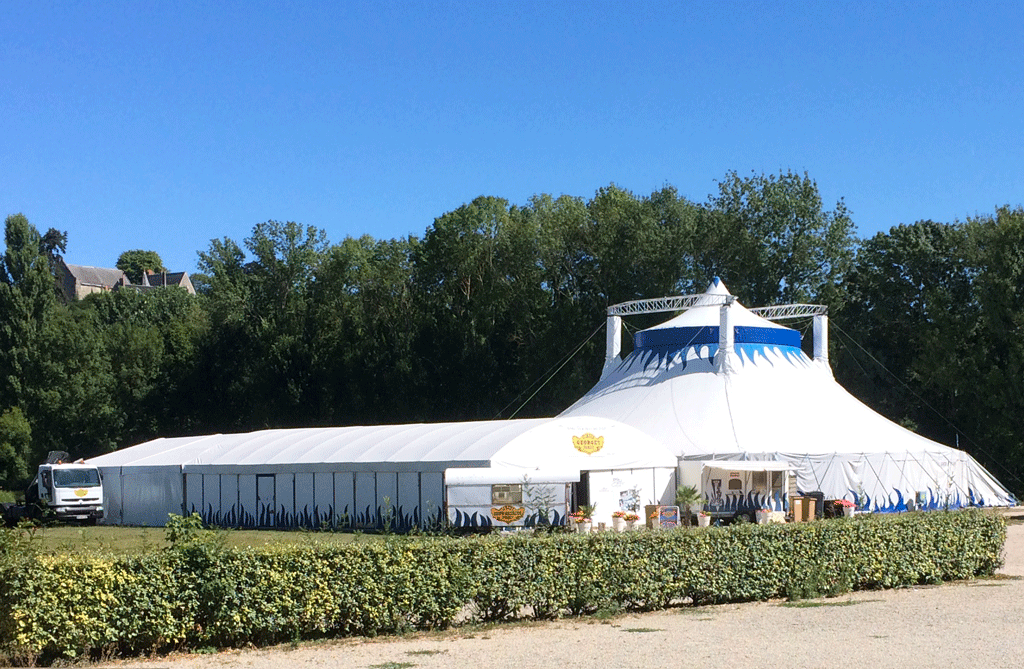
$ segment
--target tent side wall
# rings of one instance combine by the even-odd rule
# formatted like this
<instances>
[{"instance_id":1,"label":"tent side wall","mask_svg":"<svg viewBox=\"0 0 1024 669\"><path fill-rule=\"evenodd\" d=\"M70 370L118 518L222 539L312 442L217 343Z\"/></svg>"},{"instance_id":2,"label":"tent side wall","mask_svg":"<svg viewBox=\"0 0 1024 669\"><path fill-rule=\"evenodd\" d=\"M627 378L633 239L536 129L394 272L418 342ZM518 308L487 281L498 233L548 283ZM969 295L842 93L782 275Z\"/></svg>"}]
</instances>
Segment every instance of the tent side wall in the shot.
<instances>
[{"instance_id":1,"label":"tent side wall","mask_svg":"<svg viewBox=\"0 0 1024 669\"><path fill-rule=\"evenodd\" d=\"M104 504L103 524L139 526L165 526L169 514L183 514L183 495L181 467L177 465L161 466L123 466L99 467L103 482Z\"/></svg>"},{"instance_id":2,"label":"tent side wall","mask_svg":"<svg viewBox=\"0 0 1024 669\"><path fill-rule=\"evenodd\" d=\"M674 497L676 474L674 468L645 468L639 469L592 471L588 473L588 481L590 504L595 505L594 523L605 523L610 527L612 522L612 513L616 511L636 511L642 513L645 505L674 505Z\"/></svg>"},{"instance_id":3,"label":"tent side wall","mask_svg":"<svg viewBox=\"0 0 1024 669\"><path fill-rule=\"evenodd\" d=\"M185 508L187 513L199 513L207 524L228 527L264 528L337 528L406 530L416 526L430 526L440 518L443 499L443 471L406 471L383 470L337 471L325 466L315 471L242 471L228 466L185 467Z\"/></svg>"}]
</instances>

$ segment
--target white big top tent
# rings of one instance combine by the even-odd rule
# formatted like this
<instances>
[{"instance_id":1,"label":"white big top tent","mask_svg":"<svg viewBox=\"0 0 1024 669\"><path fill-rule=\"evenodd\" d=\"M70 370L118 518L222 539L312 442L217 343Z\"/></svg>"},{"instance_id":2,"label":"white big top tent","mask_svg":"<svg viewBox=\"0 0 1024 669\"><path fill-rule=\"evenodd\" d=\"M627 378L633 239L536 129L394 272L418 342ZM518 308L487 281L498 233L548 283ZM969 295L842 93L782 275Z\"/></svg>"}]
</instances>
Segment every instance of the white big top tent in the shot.
<instances>
[{"instance_id":1,"label":"white big top tent","mask_svg":"<svg viewBox=\"0 0 1024 669\"><path fill-rule=\"evenodd\" d=\"M1016 501L1006 488L967 453L922 437L880 416L852 396L834 380L827 358L827 318L823 307L796 305L748 310L739 304L717 277L704 294L625 303L609 309L608 354L602 379L561 416L603 416L634 426L659 440L679 458L681 473L688 461L778 461L790 463L800 492L820 491L828 499L848 499L864 510L901 511L913 508L1014 505ZM622 315L686 309L666 322L635 334L635 349L621 361L618 357ZM770 320L802 315L814 317L814 359L800 349L800 333Z\"/></svg>"}]
</instances>

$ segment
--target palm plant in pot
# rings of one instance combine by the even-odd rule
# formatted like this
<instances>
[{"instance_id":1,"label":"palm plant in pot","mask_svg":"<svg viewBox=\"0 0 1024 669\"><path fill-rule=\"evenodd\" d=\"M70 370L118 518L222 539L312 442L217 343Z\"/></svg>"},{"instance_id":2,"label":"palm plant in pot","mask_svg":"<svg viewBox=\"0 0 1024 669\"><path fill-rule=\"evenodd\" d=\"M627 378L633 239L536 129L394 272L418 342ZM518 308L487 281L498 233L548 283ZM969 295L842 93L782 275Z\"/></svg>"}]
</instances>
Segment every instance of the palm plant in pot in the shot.
<instances>
[{"instance_id":1,"label":"palm plant in pot","mask_svg":"<svg viewBox=\"0 0 1024 669\"><path fill-rule=\"evenodd\" d=\"M701 497L695 486L689 486L679 485L676 490L675 500L676 504L680 509L680 512L684 526L690 526L690 522L691 518L690 509L692 505L700 501Z\"/></svg>"}]
</instances>

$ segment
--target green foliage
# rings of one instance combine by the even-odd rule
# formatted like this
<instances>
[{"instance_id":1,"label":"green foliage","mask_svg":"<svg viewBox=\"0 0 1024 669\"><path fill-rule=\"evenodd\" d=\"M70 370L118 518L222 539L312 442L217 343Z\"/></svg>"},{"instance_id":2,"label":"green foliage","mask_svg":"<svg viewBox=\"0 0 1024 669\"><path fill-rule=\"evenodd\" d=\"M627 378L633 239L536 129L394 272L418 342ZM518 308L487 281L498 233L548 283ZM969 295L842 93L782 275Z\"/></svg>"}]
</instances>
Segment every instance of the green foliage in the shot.
<instances>
[{"instance_id":1,"label":"green foliage","mask_svg":"<svg viewBox=\"0 0 1024 669\"><path fill-rule=\"evenodd\" d=\"M865 403L898 423L911 426L922 435L950 445L958 443L1019 494L1024 494L1024 457L1017 418L1024 408L1024 342L1019 335L1024 322L1024 260L1024 209L1000 207L993 216L982 216L963 223L920 222L897 226L864 242L844 285L849 301L832 319L833 341L837 343L833 363L838 380Z\"/></svg>"},{"instance_id":2,"label":"green foliage","mask_svg":"<svg viewBox=\"0 0 1024 669\"><path fill-rule=\"evenodd\" d=\"M213 536L213 532L204 528L202 517L197 512L187 516L182 516L175 514L168 514L169 518L165 526L165 540L173 547L179 547L185 545L191 545L199 543L209 543L208 537Z\"/></svg>"},{"instance_id":3,"label":"green foliage","mask_svg":"<svg viewBox=\"0 0 1024 669\"><path fill-rule=\"evenodd\" d=\"M309 638L380 634L451 626L468 604L481 621L504 620L526 615L544 618L617 610L652 610L691 600L694 604L828 594L850 589L890 587L988 575L998 567L1006 530L1002 516L963 511L907 514L893 517L861 517L813 523L616 534L411 539L391 537L376 543L229 549L207 540L198 518L171 518L167 530L172 547L140 556L37 553L28 533L0 532L0 607L9 614L0 619L0 651L11 662L47 662L117 652L128 654L184 648L274 643Z\"/></svg>"},{"instance_id":4,"label":"green foliage","mask_svg":"<svg viewBox=\"0 0 1024 669\"><path fill-rule=\"evenodd\" d=\"M551 527L551 512L555 505L557 498L557 492L555 486L551 485L531 483L528 475L524 475L522 483L523 501L525 507L530 511L537 514L537 526L542 527Z\"/></svg>"},{"instance_id":5,"label":"green foliage","mask_svg":"<svg viewBox=\"0 0 1024 669\"><path fill-rule=\"evenodd\" d=\"M24 460L30 450L31 440L31 428L19 407L14 407L0 413L0 486L12 487L18 484L28 477L28 463Z\"/></svg>"},{"instance_id":6,"label":"green foliage","mask_svg":"<svg viewBox=\"0 0 1024 669\"><path fill-rule=\"evenodd\" d=\"M116 262L116 268L125 272L132 284L141 284L143 275L148 271L158 273L167 271L160 257L155 251L141 250L129 250L121 253Z\"/></svg>"}]
</instances>

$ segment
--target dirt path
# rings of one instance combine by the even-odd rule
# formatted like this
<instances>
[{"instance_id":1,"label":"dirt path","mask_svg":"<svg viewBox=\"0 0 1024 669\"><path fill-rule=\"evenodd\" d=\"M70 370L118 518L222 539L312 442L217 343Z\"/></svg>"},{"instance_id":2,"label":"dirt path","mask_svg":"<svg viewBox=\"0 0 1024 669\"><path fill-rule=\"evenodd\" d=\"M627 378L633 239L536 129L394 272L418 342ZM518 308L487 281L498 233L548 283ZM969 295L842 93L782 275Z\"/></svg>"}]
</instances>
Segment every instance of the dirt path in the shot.
<instances>
[{"instance_id":1,"label":"dirt path","mask_svg":"<svg viewBox=\"0 0 1024 669\"><path fill-rule=\"evenodd\" d=\"M1018 668L1024 666L1024 525L1009 526L1005 562L1000 578L969 583L885 591L862 592L797 607L774 601L692 608L621 617L608 621L563 621L479 628L401 638L359 639L249 651L231 651L205 656L180 656L152 661L121 663L112 666L180 669L301 667L523 669L621 667L644 669L676 668L681 666L716 667L882 668L887 667Z\"/></svg>"}]
</instances>

